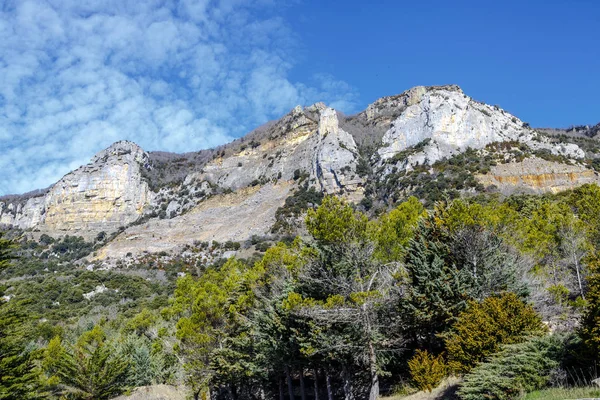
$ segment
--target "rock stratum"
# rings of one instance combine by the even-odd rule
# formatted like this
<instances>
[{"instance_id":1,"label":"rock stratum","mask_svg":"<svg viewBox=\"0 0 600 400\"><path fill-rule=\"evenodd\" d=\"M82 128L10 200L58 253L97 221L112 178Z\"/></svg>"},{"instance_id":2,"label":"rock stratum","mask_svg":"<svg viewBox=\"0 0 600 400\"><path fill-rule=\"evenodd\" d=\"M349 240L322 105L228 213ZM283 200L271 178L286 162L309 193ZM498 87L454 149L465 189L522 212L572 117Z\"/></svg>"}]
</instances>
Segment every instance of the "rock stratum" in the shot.
<instances>
[{"instance_id":1,"label":"rock stratum","mask_svg":"<svg viewBox=\"0 0 600 400\"><path fill-rule=\"evenodd\" d=\"M518 160L507 152L501 163L474 174L480 184L504 194L519 192L556 192L599 181L597 172L590 167L598 153L580 146L585 139L557 140L572 137L555 130L537 130L500 108L478 102L468 96L456 85L430 87L415 87L399 95L379 99L362 112L352 116L346 116L321 103L306 107L298 106L280 119L262 126L244 137L218 148L180 155L157 152L148 153L134 143L125 141L118 142L94 156L90 163L66 175L47 190L28 195L0 197L0 224L53 236L76 235L91 239L100 234L112 235L112 240L96 253L96 259L116 258L144 252L171 251L197 240L240 241L270 232L278 211L300 187L313 187L318 192L344 196L357 203L369 195L381 204L391 205L389 199L377 198L378 182L384 182L392 174L405 173L453 158L468 150L475 149L485 154L491 145L501 143L520 148ZM586 127L586 139L596 133L595 128Z\"/></svg>"}]
</instances>

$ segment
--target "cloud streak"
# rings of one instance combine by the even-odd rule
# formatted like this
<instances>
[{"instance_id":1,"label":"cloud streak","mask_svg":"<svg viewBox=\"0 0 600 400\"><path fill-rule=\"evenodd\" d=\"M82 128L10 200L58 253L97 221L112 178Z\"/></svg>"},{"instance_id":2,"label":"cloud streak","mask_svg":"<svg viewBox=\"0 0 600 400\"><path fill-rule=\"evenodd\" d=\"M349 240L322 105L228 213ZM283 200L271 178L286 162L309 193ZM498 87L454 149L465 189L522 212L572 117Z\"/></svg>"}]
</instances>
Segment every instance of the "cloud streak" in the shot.
<instances>
[{"instance_id":1,"label":"cloud streak","mask_svg":"<svg viewBox=\"0 0 600 400\"><path fill-rule=\"evenodd\" d=\"M276 1L206 0L155 1L57 0L19 1L0 7L0 127L0 194L22 192L51 185L70 170L87 162L92 155L117 140L126 139L134 141L146 149L180 152L210 147L232 140L266 121L280 116L296 105L324 101L345 111L354 111L358 94L352 87L330 75L320 74L309 82L293 82L289 77L290 70L300 62L294 57L302 43L280 15L283 5Z\"/></svg>"}]
</instances>

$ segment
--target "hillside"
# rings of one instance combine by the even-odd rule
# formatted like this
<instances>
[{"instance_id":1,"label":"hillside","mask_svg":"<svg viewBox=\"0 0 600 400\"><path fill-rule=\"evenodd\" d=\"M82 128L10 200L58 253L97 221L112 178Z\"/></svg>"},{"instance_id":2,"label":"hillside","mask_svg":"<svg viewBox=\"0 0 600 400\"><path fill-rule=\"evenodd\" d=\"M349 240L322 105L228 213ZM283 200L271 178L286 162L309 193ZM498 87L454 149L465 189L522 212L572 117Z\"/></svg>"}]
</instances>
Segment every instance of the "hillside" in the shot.
<instances>
[{"instance_id":1,"label":"hillside","mask_svg":"<svg viewBox=\"0 0 600 400\"><path fill-rule=\"evenodd\" d=\"M596 143L597 128L574 128L569 131L532 129L525 123L496 106L483 104L469 97L456 85L435 87L415 87L399 95L379 99L358 115L346 116L320 103L304 108L298 106L280 119L264 125L244 137L214 149L182 154L147 152L132 142L118 142L93 157L90 163L68 174L50 188L22 196L0 197L0 223L32 232L34 237L46 234L52 237L80 236L89 241L100 235L114 239L93 257L97 260L140 254L145 251L178 251L195 240L244 241L255 235L295 233L298 225L293 220L302 210L284 210L300 193L311 187L320 193L341 195L371 211L384 209L414 194L427 205L446 197L468 196L482 192L503 194L556 192L598 181L596 162L600 148Z\"/></svg>"},{"instance_id":2,"label":"hillside","mask_svg":"<svg viewBox=\"0 0 600 400\"><path fill-rule=\"evenodd\" d=\"M11 362L3 376L15 398L109 398L182 397L228 400L316 398L377 399L380 394L409 394L451 381L447 390L465 400L479 400L494 390L493 398L513 398L554 385L580 385L597 378L593 358L599 359L598 339L600 215L600 147L596 128L535 129L498 107L479 103L453 86L416 87L401 94L377 100L364 111L349 117L321 103L295 108L280 119L261 126L244 137L217 148L182 154L148 152L133 142L118 141L47 189L0 198L0 348Z\"/></svg>"}]
</instances>

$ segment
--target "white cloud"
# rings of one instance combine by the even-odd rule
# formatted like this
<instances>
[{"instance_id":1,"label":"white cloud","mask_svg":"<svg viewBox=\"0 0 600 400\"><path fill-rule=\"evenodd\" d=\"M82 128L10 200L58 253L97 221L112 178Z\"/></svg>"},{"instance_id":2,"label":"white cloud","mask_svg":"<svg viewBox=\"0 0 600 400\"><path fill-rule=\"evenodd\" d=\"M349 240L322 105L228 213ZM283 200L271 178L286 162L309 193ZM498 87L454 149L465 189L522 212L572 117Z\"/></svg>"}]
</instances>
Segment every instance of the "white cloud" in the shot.
<instances>
[{"instance_id":1,"label":"white cloud","mask_svg":"<svg viewBox=\"0 0 600 400\"><path fill-rule=\"evenodd\" d=\"M277 118L296 105L324 101L350 112L356 104L356 94L352 87L327 75L315 76L311 82L292 82L288 73L296 64L294 53L300 45L295 34L278 14L282 5L272 0L155 0L142 2L123 0L12 0L0 9L0 169L0 194L23 192L50 185L70 170L87 161L97 152L120 139L133 140L145 149L180 152L210 147L232 140L270 119Z\"/></svg>"}]
</instances>

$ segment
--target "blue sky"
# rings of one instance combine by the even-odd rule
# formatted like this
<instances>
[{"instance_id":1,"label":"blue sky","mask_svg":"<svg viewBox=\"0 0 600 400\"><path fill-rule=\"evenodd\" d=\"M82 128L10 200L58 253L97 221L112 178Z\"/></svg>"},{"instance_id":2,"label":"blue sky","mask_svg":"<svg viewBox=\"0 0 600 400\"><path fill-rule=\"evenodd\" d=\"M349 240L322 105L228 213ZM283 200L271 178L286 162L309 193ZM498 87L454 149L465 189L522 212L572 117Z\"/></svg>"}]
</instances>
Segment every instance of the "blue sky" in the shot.
<instances>
[{"instance_id":1,"label":"blue sky","mask_svg":"<svg viewBox=\"0 0 600 400\"><path fill-rule=\"evenodd\" d=\"M297 104L308 105L320 100L349 114L361 110L379 97L399 93L415 85L457 83L473 98L503 107L534 126L563 126L600 123L600 31L597 23L600 7L597 1L407 1L220 0L0 0L0 178L0 194L24 192L52 184L69 171L87 162L97 152L120 139L134 140L146 150L189 151L218 145L240 136L268 120L280 117Z\"/></svg>"}]
</instances>

